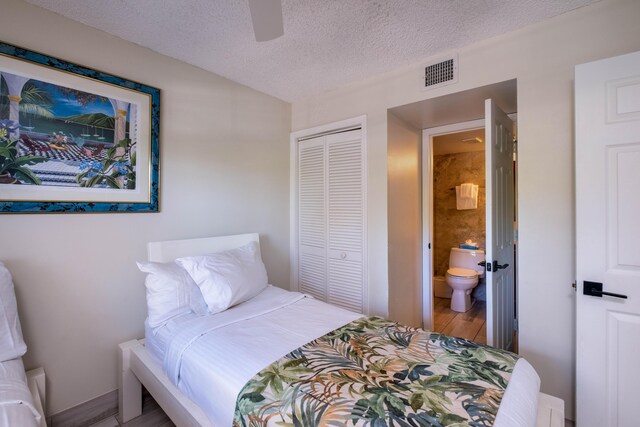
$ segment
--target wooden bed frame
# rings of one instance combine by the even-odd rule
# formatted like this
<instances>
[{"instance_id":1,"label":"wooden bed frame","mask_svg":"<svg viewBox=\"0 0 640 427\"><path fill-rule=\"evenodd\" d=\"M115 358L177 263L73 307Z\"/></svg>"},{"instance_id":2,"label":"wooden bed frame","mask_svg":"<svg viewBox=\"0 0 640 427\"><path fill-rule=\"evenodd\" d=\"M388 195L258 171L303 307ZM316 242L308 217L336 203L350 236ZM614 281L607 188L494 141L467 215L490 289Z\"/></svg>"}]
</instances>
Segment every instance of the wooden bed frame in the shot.
<instances>
[{"instance_id":1,"label":"wooden bed frame","mask_svg":"<svg viewBox=\"0 0 640 427\"><path fill-rule=\"evenodd\" d=\"M142 386L144 386L175 424L179 427L214 427L203 411L171 382L164 372L160 362L145 349L143 339L124 342L119 345L119 419L123 424L142 414ZM148 244L148 257L150 261L161 262L170 262L180 257L201 255L218 252L238 247L253 241L259 242L258 234L248 234L198 239L153 242ZM564 427L564 402L560 399L540 392L538 404L537 427Z\"/></svg>"}]
</instances>

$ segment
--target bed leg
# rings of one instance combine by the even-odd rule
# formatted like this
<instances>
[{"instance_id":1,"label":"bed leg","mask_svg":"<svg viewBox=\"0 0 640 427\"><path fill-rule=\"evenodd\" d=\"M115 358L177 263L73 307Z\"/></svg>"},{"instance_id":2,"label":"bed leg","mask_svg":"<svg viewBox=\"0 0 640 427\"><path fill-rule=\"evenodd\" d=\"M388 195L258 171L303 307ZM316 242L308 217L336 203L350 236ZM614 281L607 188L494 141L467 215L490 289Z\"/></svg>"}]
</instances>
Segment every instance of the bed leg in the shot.
<instances>
[{"instance_id":1,"label":"bed leg","mask_svg":"<svg viewBox=\"0 0 640 427\"><path fill-rule=\"evenodd\" d=\"M130 357L132 349L141 345L138 340L133 340L119 344L120 357L119 358L119 417L122 424L142 414L142 387L140 382L135 375L130 369Z\"/></svg>"},{"instance_id":2,"label":"bed leg","mask_svg":"<svg viewBox=\"0 0 640 427\"><path fill-rule=\"evenodd\" d=\"M34 398L34 405L41 417L40 423L40 427L46 427L45 409L46 407L46 377L44 369L41 367L26 372L28 386L31 393Z\"/></svg>"}]
</instances>

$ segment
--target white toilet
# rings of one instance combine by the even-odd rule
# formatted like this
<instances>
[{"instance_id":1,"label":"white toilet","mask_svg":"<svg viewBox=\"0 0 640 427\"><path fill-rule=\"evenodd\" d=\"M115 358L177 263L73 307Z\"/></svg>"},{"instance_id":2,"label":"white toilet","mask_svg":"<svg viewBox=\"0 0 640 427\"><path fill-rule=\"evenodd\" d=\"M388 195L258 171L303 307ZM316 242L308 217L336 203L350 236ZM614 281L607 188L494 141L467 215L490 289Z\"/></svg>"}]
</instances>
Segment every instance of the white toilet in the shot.
<instances>
[{"instance_id":1,"label":"white toilet","mask_svg":"<svg viewBox=\"0 0 640 427\"><path fill-rule=\"evenodd\" d=\"M477 264L485 260L485 254L483 250L474 250L455 248L455 247L450 250L449 267L446 274L446 282L453 290L451 301L451 310L459 312L467 312L471 307L471 294L473 290L477 285L480 278L484 277L485 271L483 266Z\"/></svg>"}]
</instances>

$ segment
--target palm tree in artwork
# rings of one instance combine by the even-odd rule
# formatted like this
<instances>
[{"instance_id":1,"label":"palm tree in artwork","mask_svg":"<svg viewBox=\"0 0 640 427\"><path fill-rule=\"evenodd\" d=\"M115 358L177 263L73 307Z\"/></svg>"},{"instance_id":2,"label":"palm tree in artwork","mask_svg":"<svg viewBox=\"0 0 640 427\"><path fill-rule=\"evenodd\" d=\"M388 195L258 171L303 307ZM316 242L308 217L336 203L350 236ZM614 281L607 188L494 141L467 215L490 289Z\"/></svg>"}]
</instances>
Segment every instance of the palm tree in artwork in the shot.
<instances>
[{"instance_id":1,"label":"palm tree in artwork","mask_svg":"<svg viewBox=\"0 0 640 427\"><path fill-rule=\"evenodd\" d=\"M37 86L33 83L29 81L24 86L21 94L20 111L29 114L36 115L48 118L54 118L52 111L53 101L48 92ZM3 79L0 83L0 118L9 117L9 108L8 89Z\"/></svg>"},{"instance_id":2,"label":"palm tree in artwork","mask_svg":"<svg viewBox=\"0 0 640 427\"><path fill-rule=\"evenodd\" d=\"M47 118L52 118L55 116L52 112L53 101L48 92L29 82L28 82L23 89L22 94L22 100L20 106L21 111L25 113L41 116Z\"/></svg>"}]
</instances>

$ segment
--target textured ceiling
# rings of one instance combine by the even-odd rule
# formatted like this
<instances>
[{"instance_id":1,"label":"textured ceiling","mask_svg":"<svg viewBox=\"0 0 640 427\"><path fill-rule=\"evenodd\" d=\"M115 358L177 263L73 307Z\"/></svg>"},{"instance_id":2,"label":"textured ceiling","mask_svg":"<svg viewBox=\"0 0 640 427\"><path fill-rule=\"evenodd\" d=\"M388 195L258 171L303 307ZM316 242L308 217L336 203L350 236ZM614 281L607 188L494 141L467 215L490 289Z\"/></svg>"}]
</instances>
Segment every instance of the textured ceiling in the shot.
<instances>
[{"instance_id":1,"label":"textured ceiling","mask_svg":"<svg viewBox=\"0 0 640 427\"><path fill-rule=\"evenodd\" d=\"M427 57L535 23L591 3L596 0L282 0L285 35L275 40L259 43L255 41L247 0L26 0L31 3L164 54L210 71L287 101L296 101L365 78L420 61Z\"/></svg>"}]
</instances>

